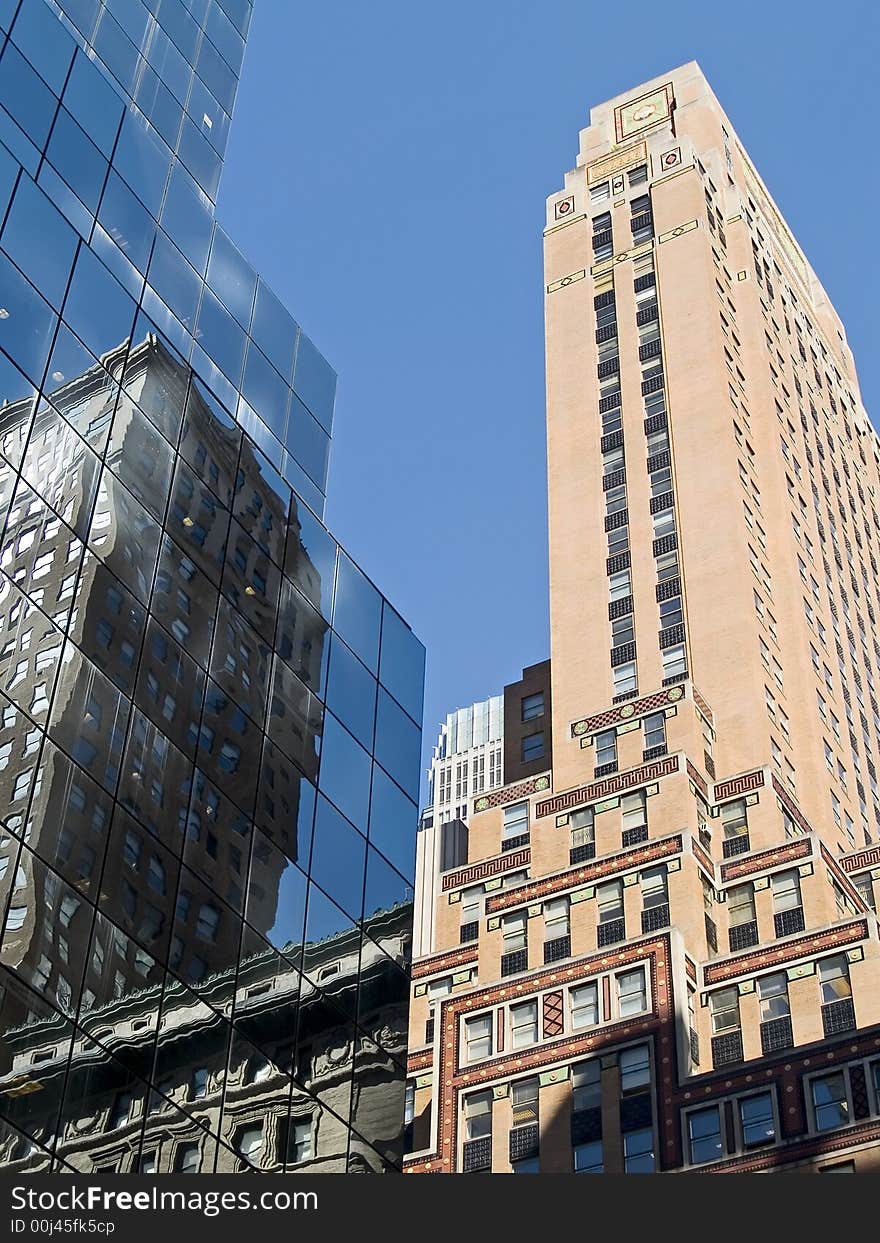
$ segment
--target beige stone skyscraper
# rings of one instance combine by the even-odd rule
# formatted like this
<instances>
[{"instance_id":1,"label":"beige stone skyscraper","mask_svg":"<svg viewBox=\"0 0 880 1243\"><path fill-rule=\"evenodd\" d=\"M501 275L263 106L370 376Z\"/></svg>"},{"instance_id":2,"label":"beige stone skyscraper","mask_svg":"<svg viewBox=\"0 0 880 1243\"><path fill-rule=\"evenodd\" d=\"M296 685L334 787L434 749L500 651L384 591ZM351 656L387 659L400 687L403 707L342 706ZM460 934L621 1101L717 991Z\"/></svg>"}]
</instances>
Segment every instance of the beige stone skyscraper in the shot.
<instances>
[{"instance_id":1,"label":"beige stone skyscraper","mask_svg":"<svg viewBox=\"0 0 880 1243\"><path fill-rule=\"evenodd\" d=\"M496 1171L857 1170L880 1168L880 958L873 886L880 873L878 581L880 444L860 402L854 363L839 319L698 67L693 62L593 109L573 170L548 201L545 260L552 704L544 726L552 739L552 770L494 791L475 804L466 865L441 875L436 895L436 952L414 964L408 1099L412 1172Z\"/></svg>"}]
</instances>

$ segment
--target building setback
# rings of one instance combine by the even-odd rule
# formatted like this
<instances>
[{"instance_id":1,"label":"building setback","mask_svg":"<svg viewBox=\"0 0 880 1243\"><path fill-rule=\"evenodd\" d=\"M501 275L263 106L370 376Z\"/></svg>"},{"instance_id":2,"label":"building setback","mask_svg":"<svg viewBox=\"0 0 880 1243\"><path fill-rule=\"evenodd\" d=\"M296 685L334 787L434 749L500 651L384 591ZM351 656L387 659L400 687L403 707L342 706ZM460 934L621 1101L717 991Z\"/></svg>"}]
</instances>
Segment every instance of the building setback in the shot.
<instances>
[{"instance_id":1,"label":"building setback","mask_svg":"<svg viewBox=\"0 0 880 1243\"><path fill-rule=\"evenodd\" d=\"M0 5L0 826L0 1160L6 1172L290 1172L399 1170L403 1151L404 1077L424 653L409 627L321 524L336 385L333 369L214 220L214 203L250 18L251 0L6 1Z\"/></svg>"},{"instance_id":2,"label":"building setback","mask_svg":"<svg viewBox=\"0 0 880 1243\"><path fill-rule=\"evenodd\" d=\"M553 764L477 799L466 861L437 880L435 952L414 962L409 1065L410 1172L816 1171L880 1169L880 997L874 885L880 871L878 583L880 443L865 414L843 327L699 69L691 63L592 110L575 168L548 201L545 260Z\"/></svg>"}]
</instances>

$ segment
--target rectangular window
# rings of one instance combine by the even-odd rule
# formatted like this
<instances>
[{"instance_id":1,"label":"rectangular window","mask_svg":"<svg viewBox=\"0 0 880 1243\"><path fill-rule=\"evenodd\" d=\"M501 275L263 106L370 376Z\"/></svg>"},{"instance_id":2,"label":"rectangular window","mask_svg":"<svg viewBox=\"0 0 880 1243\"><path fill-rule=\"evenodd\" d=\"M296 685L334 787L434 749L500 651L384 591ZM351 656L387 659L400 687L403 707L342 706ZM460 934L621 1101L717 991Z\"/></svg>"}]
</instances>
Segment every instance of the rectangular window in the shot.
<instances>
[{"instance_id":1,"label":"rectangular window","mask_svg":"<svg viewBox=\"0 0 880 1243\"><path fill-rule=\"evenodd\" d=\"M468 1095L465 1100L465 1140L469 1141L489 1137L492 1131L492 1094L491 1090Z\"/></svg>"},{"instance_id":2,"label":"rectangular window","mask_svg":"<svg viewBox=\"0 0 880 1243\"><path fill-rule=\"evenodd\" d=\"M597 1059L576 1064L572 1069L572 1112L577 1113L601 1107L601 1062Z\"/></svg>"},{"instance_id":3,"label":"rectangular window","mask_svg":"<svg viewBox=\"0 0 880 1243\"><path fill-rule=\"evenodd\" d=\"M575 1146L573 1150L574 1164L574 1174L586 1173L600 1174L604 1172L602 1140L594 1140Z\"/></svg>"},{"instance_id":4,"label":"rectangular window","mask_svg":"<svg viewBox=\"0 0 880 1243\"><path fill-rule=\"evenodd\" d=\"M623 888L622 881L616 880L597 887L596 894L598 905L600 925L623 917L624 912L623 897Z\"/></svg>"},{"instance_id":5,"label":"rectangular window","mask_svg":"<svg viewBox=\"0 0 880 1243\"><path fill-rule=\"evenodd\" d=\"M788 996L787 977L784 971L761 977L758 981L758 990L760 1009L760 1021L763 1023L790 1017L790 1006Z\"/></svg>"},{"instance_id":6,"label":"rectangular window","mask_svg":"<svg viewBox=\"0 0 880 1243\"><path fill-rule=\"evenodd\" d=\"M599 1021L599 1000L598 981L588 983L574 987L569 990L571 1019L572 1030L578 1030L596 1025Z\"/></svg>"},{"instance_id":7,"label":"rectangular window","mask_svg":"<svg viewBox=\"0 0 880 1243\"><path fill-rule=\"evenodd\" d=\"M810 1081L810 1088L814 1115L815 1129L820 1132L836 1129L847 1125L849 1121L849 1105L844 1074L840 1071L815 1078Z\"/></svg>"},{"instance_id":8,"label":"rectangular window","mask_svg":"<svg viewBox=\"0 0 880 1243\"><path fill-rule=\"evenodd\" d=\"M596 767L603 767L617 762L617 736L615 730L608 730L596 735L594 741L596 761Z\"/></svg>"},{"instance_id":9,"label":"rectangular window","mask_svg":"<svg viewBox=\"0 0 880 1243\"><path fill-rule=\"evenodd\" d=\"M646 975L644 967L640 967L632 971L627 971L616 976L616 982L619 1016L624 1018L645 1012L647 1008Z\"/></svg>"},{"instance_id":10,"label":"rectangular window","mask_svg":"<svg viewBox=\"0 0 880 1243\"><path fill-rule=\"evenodd\" d=\"M663 678L665 682L671 678L675 678L687 675L687 665L685 644L678 644L666 649L662 653Z\"/></svg>"},{"instance_id":11,"label":"rectangular window","mask_svg":"<svg viewBox=\"0 0 880 1243\"><path fill-rule=\"evenodd\" d=\"M675 596L661 602L659 606L660 628L664 631L681 625L683 621L682 601L680 596Z\"/></svg>"},{"instance_id":12,"label":"rectangular window","mask_svg":"<svg viewBox=\"0 0 880 1243\"><path fill-rule=\"evenodd\" d=\"M538 1039L538 1008L537 1001L531 1001L510 1007L511 1044L513 1049L519 1049L536 1043Z\"/></svg>"},{"instance_id":13,"label":"rectangular window","mask_svg":"<svg viewBox=\"0 0 880 1243\"><path fill-rule=\"evenodd\" d=\"M539 1081L536 1077L513 1083L512 1088L512 1119L514 1127L533 1124L539 1122Z\"/></svg>"},{"instance_id":14,"label":"rectangular window","mask_svg":"<svg viewBox=\"0 0 880 1243\"><path fill-rule=\"evenodd\" d=\"M502 840L505 841L522 836L528 835L529 829L529 812L528 803L524 802L506 806L503 810L503 819Z\"/></svg>"},{"instance_id":15,"label":"rectangular window","mask_svg":"<svg viewBox=\"0 0 880 1243\"><path fill-rule=\"evenodd\" d=\"M633 695L637 690L637 667L635 662L628 662L613 668L613 692L615 697L622 695Z\"/></svg>"},{"instance_id":16,"label":"rectangular window","mask_svg":"<svg viewBox=\"0 0 880 1243\"><path fill-rule=\"evenodd\" d=\"M650 1086L651 1080L651 1071L649 1047L645 1045L640 1045L623 1050L619 1056L620 1086L622 1095L627 1095L641 1091Z\"/></svg>"},{"instance_id":17,"label":"rectangular window","mask_svg":"<svg viewBox=\"0 0 880 1243\"><path fill-rule=\"evenodd\" d=\"M545 710L543 692L536 692L538 693L523 697L521 703L521 720L525 722L543 716Z\"/></svg>"},{"instance_id":18,"label":"rectangular window","mask_svg":"<svg viewBox=\"0 0 880 1243\"><path fill-rule=\"evenodd\" d=\"M570 905L568 896L545 901L543 907L546 940L552 940L569 935L570 927Z\"/></svg>"},{"instance_id":19,"label":"rectangular window","mask_svg":"<svg viewBox=\"0 0 880 1243\"><path fill-rule=\"evenodd\" d=\"M642 872L639 875L642 897L643 909L648 910L663 906L668 902L667 879L666 865L661 865Z\"/></svg>"},{"instance_id":20,"label":"rectangular window","mask_svg":"<svg viewBox=\"0 0 880 1243\"><path fill-rule=\"evenodd\" d=\"M544 731L523 737L521 744L521 762L526 763L543 759L545 754Z\"/></svg>"},{"instance_id":21,"label":"rectangular window","mask_svg":"<svg viewBox=\"0 0 880 1243\"><path fill-rule=\"evenodd\" d=\"M739 1121L743 1147L747 1149L776 1143L776 1124L774 1112L772 1092L766 1091L739 1100Z\"/></svg>"},{"instance_id":22,"label":"rectangular window","mask_svg":"<svg viewBox=\"0 0 880 1243\"><path fill-rule=\"evenodd\" d=\"M610 198L610 181L605 181L590 187L590 202L597 203L605 201Z\"/></svg>"},{"instance_id":23,"label":"rectangular window","mask_svg":"<svg viewBox=\"0 0 880 1243\"><path fill-rule=\"evenodd\" d=\"M525 911L519 911L505 916L502 921L502 951L504 955L527 949L527 915Z\"/></svg>"},{"instance_id":24,"label":"rectangular window","mask_svg":"<svg viewBox=\"0 0 880 1243\"><path fill-rule=\"evenodd\" d=\"M624 1173L652 1173L655 1169L653 1130L649 1127L624 1134Z\"/></svg>"},{"instance_id":25,"label":"rectangular window","mask_svg":"<svg viewBox=\"0 0 880 1243\"><path fill-rule=\"evenodd\" d=\"M644 750L652 750L659 747L666 747L665 715L661 713L655 713L643 718L644 742Z\"/></svg>"},{"instance_id":26,"label":"rectangular window","mask_svg":"<svg viewBox=\"0 0 880 1243\"><path fill-rule=\"evenodd\" d=\"M748 825L745 799L738 799L722 805L721 814L723 833L725 838L731 838L741 836L747 832Z\"/></svg>"},{"instance_id":27,"label":"rectangular window","mask_svg":"<svg viewBox=\"0 0 880 1243\"><path fill-rule=\"evenodd\" d=\"M750 882L731 888L727 893L729 924L732 929L754 921L756 917L753 886Z\"/></svg>"},{"instance_id":28,"label":"rectangular window","mask_svg":"<svg viewBox=\"0 0 880 1243\"><path fill-rule=\"evenodd\" d=\"M724 1154L721 1125L721 1112L719 1106L714 1105L691 1111L687 1116L687 1126L689 1153L690 1164L703 1164L720 1159Z\"/></svg>"},{"instance_id":29,"label":"rectangular window","mask_svg":"<svg viewBox=\"0 0 880 1243\"><path fill-rule=\"evenodd\" d=\"M621 798L622 828L624 834L647 826L646 801L646 793L643 789L625 795Z\"/></svg>"},{"instance_id":30,"label":"rectangular window","mask_svg":"<svg viewBox=\"0 0 880 1243\"><path fill-rule=\"evenodd\" d=\"M851 998L852 994L848 964L845 955L836 955L819 962L819 973L821 1000L823 1005L829 1004Z\"/></svg>"},{"instance_id":31,"label":"rectangular window","mask_svg":"<svg viewBox=\"0 0 880 1243\"><path fill-rule=\"evenodd\" d=\"M773 898L774 913L779 913L801 907L801 898L799 878L797 871L792 870L776 874L771 877L771 887Z\"/></svg>"},{"instance_id":32,"label":"rectangular window","mask_svg":"<svg viewBox=\"0 0 880 1243\"><path fill-rule=\"evenodd\" d=\"M611 645L612 649L634 642L635 635L634 628L634 617L631 613L611 620Z\"/></svg>"},{"instance_id":33,"label":"rectangular window","mask_svg":"<svg viewBox=\"0 0 880 1243\"><path fill-rule=\"evenodd\" d=\"M740 1024L738 991L736 987L732 987L719 990L710 995L710 1009L713 1035L719 1035L739 1030Z\"/></svg>"},{"instance_id":34,"label":"rectangular window","mask_svg":"<svg viewBox=\"0 0 880 1243\"><path fill-rule=\"evenodd\" d=\"M571 835L571 847L576 848L582 846L594 845L595 841L594 814L592 808L585 808L571 814L569 818L569 824Z\"/></svg>"},{"instance_id":35,"label":"rectangular window","mask_svg":"<svg viewBox=\"0 0 880 1243\"><path fill-rule=\"evenodd\" d=\"M491 1056L493 1045L493 1014L489 1013L470 1017L465 1020L465 1035L466 1061L470 1063L479 1061Z\"/></svg>"},{"instance_id":36,"label":"rectangular window","mask_svg":"<svg viewBox=\"0 0 880 1243\"><path fill-rule=\"evenodd\" d=\"M627 569L614 574L609 577L609 597L611 602L626 598L632 594L630 571Z\"/></svg>"}]
</instances>

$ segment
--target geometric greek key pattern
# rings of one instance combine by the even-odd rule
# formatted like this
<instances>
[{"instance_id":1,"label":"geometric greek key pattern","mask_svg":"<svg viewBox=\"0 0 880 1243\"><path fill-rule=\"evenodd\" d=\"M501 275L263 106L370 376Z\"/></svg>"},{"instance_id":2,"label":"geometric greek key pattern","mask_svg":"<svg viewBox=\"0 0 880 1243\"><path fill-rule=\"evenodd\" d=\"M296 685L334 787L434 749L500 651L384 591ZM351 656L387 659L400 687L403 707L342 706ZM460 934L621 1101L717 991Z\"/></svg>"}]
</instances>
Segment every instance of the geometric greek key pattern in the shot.
<instances>
[{"instance_id":1,"label":"geometric greek key pattern","mask_svg":"<svg viewBox=\"0 0 880 1243\"><path fill-rule=\"evenodd\" d=\"M552 797L535 805L535 818L558 814L585 803L598 801L634 787L649 783L678 772L680 768L680 755L676 754L631 770L624 772Z\"/></svg>"},{"instance_id":2,"label":"geometric greek key pattern","mask_svg":"<svg viewBox=\"0 0 880 1243\"><path fill-rule=\"evenodd\" d=\"M880 847L872 847L852 855L846 856L840 859L840 866L848 873L856 872L866 868L880 865Z\"/></svg>"},{"instance_id":3,"label":"geometric greek key pattern","mask_svg":"<svg viewBox=\"0 0 880 1243\"><path fill-rule=\"evenodd\" d=\"M520 850L505 852L507 853L474 863L443 875L442 880L442 892L470 885L508 871L528 865L530 858L530 849L527 847Z\"/></svg>"},{"instance_id":4,"label":"geometric greek key pattern","mask_svg":"<svg viewBox=\"0 0 880 1243\"><path fill-rule=\"evenodd\" d=\"M763 769L753 771L738 775L728 780L715 783L712 802L717 803L740 796L765 786L765 775Z\"/></svg>"}]
</instances>

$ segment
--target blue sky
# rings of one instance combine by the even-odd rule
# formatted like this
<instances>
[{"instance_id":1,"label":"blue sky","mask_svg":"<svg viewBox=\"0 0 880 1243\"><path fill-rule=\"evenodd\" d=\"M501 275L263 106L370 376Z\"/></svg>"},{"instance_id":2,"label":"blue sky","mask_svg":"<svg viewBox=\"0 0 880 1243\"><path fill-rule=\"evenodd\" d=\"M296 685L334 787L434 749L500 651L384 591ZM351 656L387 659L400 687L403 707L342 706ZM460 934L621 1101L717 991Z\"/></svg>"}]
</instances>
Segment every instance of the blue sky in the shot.
<instances>
[{"instance_id":1,"label":"blue sky","mask_svg":"<svg viewBox=\"0 0 880 1243\"><path fill-rule=\"evenodd\" d=\"M545 200L575 161L578 131L589 123L589 107L690 59L697 59L844 321L857 359L865 404L876 420L880 382L877 330L876 9L858 0L834 7L748 0L723 13L710 4L679 0L674 4L452 0L443 3L257 0L219 201L218 217L333 363L340 375L326 517L329 527L407 618L428 648L425 754L446 711L496 692L548 652L541 234Z\"/></svg>"}]
</instances>

